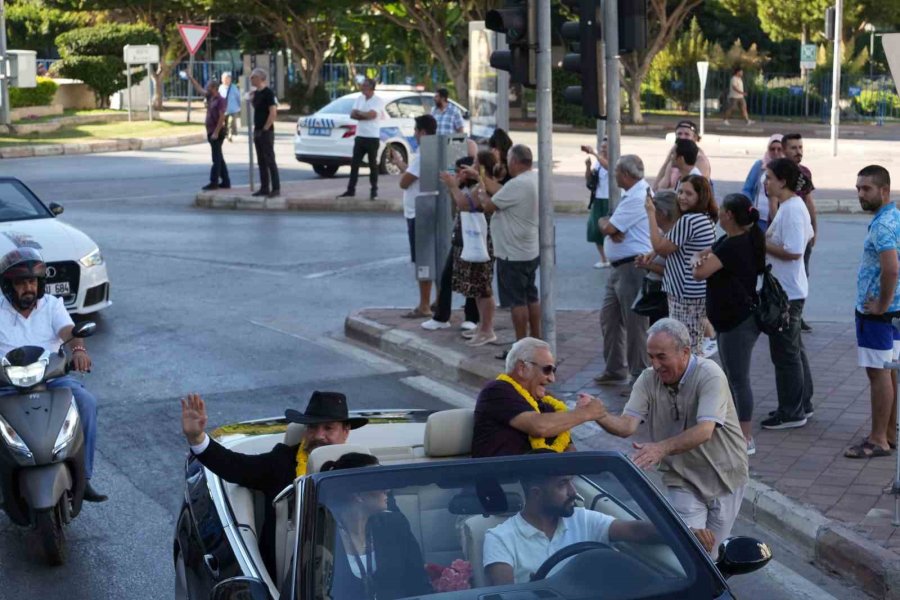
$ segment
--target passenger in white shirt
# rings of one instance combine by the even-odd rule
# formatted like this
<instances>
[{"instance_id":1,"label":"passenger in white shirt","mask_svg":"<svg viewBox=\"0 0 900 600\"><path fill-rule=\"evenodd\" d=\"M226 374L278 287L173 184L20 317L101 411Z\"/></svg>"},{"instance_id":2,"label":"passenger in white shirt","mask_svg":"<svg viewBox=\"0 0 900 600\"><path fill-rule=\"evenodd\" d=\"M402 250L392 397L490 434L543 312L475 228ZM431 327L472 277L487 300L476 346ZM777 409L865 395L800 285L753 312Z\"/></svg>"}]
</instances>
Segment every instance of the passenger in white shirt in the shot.
<instances>
[{"instance_id":1,"label":"passenger in white shirt","mask_svg":"<svg viewBox=\"0 0 900 600\"><path fill-rule=\"evenodd\" d=\"M377 197L378 177L378 167L377 156L380 143L380 123L384 116L385 105L383 100L374 94L376 84L373 79L367 78L360 84L361 95L357 98L349 117L358 121L355 136L351 167L351 173L347 189L340 197L354 197L358 176L358 171L364 157L368 157L369 177L371 186L370 199L374 201Z\"/></svg>"},{"instance_id":2,"label":"passenger in white shirt","mask_svg":"<svg viewBox=\"0 0 900 600\"><path fill-rule=\"evenodd\" d=\"M803 427L813 410L812 402L813 386L808 360L801 335L801 320L803 307L808 293L808 280L803 261L804 252L814 234L809 212L804 202L795 192L800 173L799 167L792 159L782 158L770 162L766 168L765 188L768 198L778 201L778 209L766 232L767 262L772 266L772 273L781 285L789 300L790 312L789 326L769 335L770 354L775 367L778 408L772 416L762 422L762 428L779 429Z\"/></svg>"},{"instance_id":3,"label":"passenger in white shirt","mask_svg":"<svg viewBox=\"0 0 900 600\"><path fill-rule=\"evenodd\" d=\"M521 512L486 532L483 551L483 565L490 585L504 585L527 582L546 560L558 550L579 542L593 541L607 544L614 542L659 543L661 539L655 526L647 521L631 521L619 520L600 512L575 507L577 496L572 476L538 476L522 481L526 502ZM707 548L711 547L712 539L709 530L696 530L696 535Z\"/></svg>"},{"instance_id":4,"label":"passenger in white shirt","mask_svg":"<svg viewBox=\"0 0 900 600\"><path fill-rule=\"evenodd\" d=\"M606 370L593 380L600 385L612 385L626 382L629 375L634 379L647 367L646 334L648 319L633 312L631 306L642 284L644 273L634 262L637 257L652 251L647 214L643 207L650 188L644 178L644 165L637 155L624 155L618 161L614 170L617 184L624 192L612 215L599 221L601 231L605 234L604 249L611 266L600 316L603 339L603 351Z\"/></svg>"}]
</instances>

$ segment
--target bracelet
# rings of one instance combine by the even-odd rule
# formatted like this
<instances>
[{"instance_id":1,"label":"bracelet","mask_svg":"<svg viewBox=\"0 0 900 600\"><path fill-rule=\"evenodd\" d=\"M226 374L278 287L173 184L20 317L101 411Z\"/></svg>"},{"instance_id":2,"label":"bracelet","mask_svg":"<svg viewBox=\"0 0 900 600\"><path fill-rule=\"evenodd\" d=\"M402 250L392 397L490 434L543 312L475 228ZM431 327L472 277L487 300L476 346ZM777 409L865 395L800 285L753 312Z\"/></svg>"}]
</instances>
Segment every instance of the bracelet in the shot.
<instances>
[{"instance_id":1,"label":"bracelet","mask_svg":"<svg viewBox=\"0 0 900 600\"><path fill-rule=\"evenodd\" d=\"M74 353L79 351L87 353L86 352L86 350L84 346L75 346L77 347L73 347L71 351L72 351L73 355Z\"/></svg>"}]
</instances>

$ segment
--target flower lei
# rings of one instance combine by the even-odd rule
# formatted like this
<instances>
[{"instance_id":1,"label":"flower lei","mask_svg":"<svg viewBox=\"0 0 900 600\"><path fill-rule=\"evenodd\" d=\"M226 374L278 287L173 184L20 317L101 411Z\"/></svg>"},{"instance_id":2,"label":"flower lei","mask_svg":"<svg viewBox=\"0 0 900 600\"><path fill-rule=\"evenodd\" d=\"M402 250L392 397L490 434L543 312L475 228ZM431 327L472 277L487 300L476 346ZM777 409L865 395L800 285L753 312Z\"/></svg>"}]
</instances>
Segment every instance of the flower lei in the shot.
<instances>
[{"instance_id":1,"label":"flower lei","mask_svg":"<svg viewBox=\"0 0 900 600\"><path fill-rule=\"evenodd\" d=\"M296 458L297 467L296 468L296 477L300 477L307 474L307 465L309 456L305 449L305 440L299 446Z\"/></svg>"},{"instance_id":2,"label":"flower lei","mask_svg":"<svg viewBox=\"0 0 900 600\"><path fill-rule=\"evenodd\" d=\"M532 449L548 449L558 452L562 452L568 447L571 442L571 436L569 431L565 431L556 436L553 444L548 444L545 438L528 436ZM538 403L528 391L512 378L505 374L497 376L497 380L506 382L512 386L516 391L536 412L540 412ZM567 406L561 401L549 395L545 395L541 400L541 402L551 407L557 412L564 412L568 410Z\"/></svg>"}]
</instances>

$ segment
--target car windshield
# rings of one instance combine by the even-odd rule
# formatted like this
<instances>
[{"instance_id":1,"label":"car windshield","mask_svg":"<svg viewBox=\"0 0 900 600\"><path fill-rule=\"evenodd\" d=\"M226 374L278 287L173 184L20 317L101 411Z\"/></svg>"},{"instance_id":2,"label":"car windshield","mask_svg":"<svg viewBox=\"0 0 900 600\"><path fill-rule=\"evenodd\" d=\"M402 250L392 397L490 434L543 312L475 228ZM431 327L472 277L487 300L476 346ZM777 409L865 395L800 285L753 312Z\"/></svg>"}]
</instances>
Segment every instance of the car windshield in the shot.
<instances>
[{"instance_id":1,"label":"car windshield","mask_svg":"<svg viewBox=\"0 0 900 600\"><path fill-rule=\"evenodd\" d=\"M349 116L349 114L353 108L357 95L352 95L339 98L333 101L318 111L318 113L333 114L345 114Z\"/></svg>"},{"instance_id":2,"label":"car windshield","mask_svg":"<svg viewBox=\"0 0 900 600\"><path fill-rule=\"evenodd\" d=\"M36 197L21 183L16 181L0 181L0 221L16 221L52 217L52 215Z\"/></svg>"},{"instance_id":3,"label":"car windshield","mask_svg":"<svg viewBox=\"0 0 900 600\"><path fill-rule=\"evenodd\" d=\"M301 548L313 548L314 556L305 558L297 575L314 588L310 597L334 600L387 599L427 596L437 598L484 598L485 588L495 598L613 599L715 597L725 590L693 535L673 516L645 478L619 455L607 453L578 453L582 455L547 455L371 467L314 475L316 504L314 514L308 511L300 538Z\"/></svg>"}]
</instances>

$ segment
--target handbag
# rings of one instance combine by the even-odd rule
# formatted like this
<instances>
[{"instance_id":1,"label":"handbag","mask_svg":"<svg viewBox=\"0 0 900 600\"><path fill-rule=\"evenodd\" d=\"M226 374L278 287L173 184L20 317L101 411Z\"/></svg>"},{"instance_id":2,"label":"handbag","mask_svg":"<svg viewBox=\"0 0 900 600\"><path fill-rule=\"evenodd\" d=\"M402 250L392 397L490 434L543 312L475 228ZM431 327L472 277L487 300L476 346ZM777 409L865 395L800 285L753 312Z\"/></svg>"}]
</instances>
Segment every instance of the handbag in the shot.
<instances>
[{"instance_id":1,"label":"handbag","mask_svg":"<svg viewBox=\"0 0 900 600\"><path fill-rule=\"evenodd\" d=\"M463 248L460 258L466 262L475 263L482 263L490 261L490 257L487 246L488 225L484 214L480 212L470 212L466 211L460 213L462 234Z\"/></svg>"},{"instance_id":2,"label":"handbag","mask_svg":"<svg viewBox=\"0 0 900 600\"><path fill-rule=\"evenodd\" d=\"M762 274L763 281L762 286L758 294L758 300L754 308L754 314L758 328L767 335L772 335L789 327L790 321L790 305L787 296L778 280L771 272L772 266L768 264Z\"/></svg>"},{"instance_id":3,"label":"handbag","mask_svg":"<svg viewBox=\"0 0 900 600\"><path fill-rule=\"evenodd\" d=\"M657 320L668 316L668 307L667 294L662 290L662 280L651 279L645 276L642 282L641 288L632 304L631 309L639 315L648 317L652 319Z\"/></svg>"}]
</instances>

